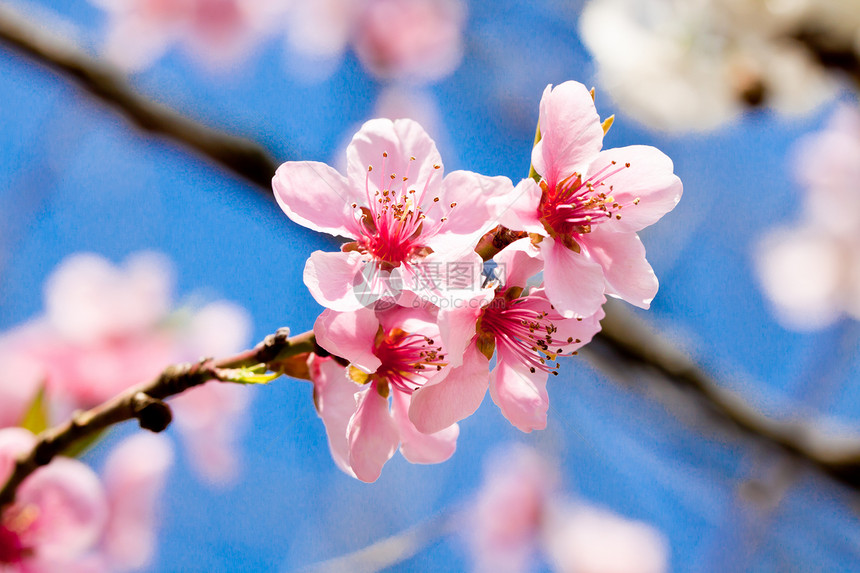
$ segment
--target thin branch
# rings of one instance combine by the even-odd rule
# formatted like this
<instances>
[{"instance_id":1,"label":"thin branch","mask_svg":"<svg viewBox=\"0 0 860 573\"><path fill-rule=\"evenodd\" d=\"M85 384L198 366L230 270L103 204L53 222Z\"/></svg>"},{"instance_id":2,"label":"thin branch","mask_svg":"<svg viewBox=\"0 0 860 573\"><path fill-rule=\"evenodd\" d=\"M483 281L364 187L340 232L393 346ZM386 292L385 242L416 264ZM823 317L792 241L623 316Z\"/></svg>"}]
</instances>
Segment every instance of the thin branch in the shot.
<instances>
[{"instance_id":1,"label":"thin branch","mask_svg":"<svg viewBox=\"0 0 860 573\"><path fill-rule=\"evenodd\" d=\"M374 573L391 568L412 557L424 548L452 531L452 516L444 513L432 518L354 552L300 569L302 573L339 573L345 571L353 573Z\"/></svg>"},{"instance_id":2,"label":"thin branch","mask_svg":"<svg viewBox=\"0 0 860 573\"><path fill-rule=\"evenodd\" d=\"M694 392L703 408L751 436L774 444L794 456L808 462L851 487L860 490L860 437L853 436L838 440L823 433L810 424L776 421L765 416L702 370L696 363L620 305L608 304L602 331L582 353L622 379L633 373L654 372L663 382ZM9 8L0 5L0 40L44 65L76 80L82 88L122 112L140 127L186 145L228 170L255 184L268 198L272 198L270 182L278 163L263 147L253 141L227 134L190 119L165 106L151 101L133 91L122 73L87 54L70 41L59 39ZM804 33L797 36L826 66L857 74L857 61L835 56L830 46L822 44L819 36ZM485 245L490 251L498 246Z\"/></svg>"},{"instance_id":3,"label":"thin branch","mask_svg":"<svg viewBox=\"0 0 860 573\"><path fill-rule=\"evenodd\" d=\"M823 432L818 426L807 421L776 420L765 415L752 406L740 395L730 390L705 372L687 355L673 346L666 338L617 302L611 301L607 306L606 317L602 323L603 329L580 353L615 377L641 383L642 373L652 373L658 383L675 387L690 393L697 399L701 410L751 437L774 445L791 456L806 462L854 489L860 491L860 435L837 436ZM669 401L668 393L662 392L657 395Z\"/></svg>"},{"instance_id":4,"label":"thin branch","mask_svg":"<svg viewBox=\"0 0 860 573\"><path fill-rule=\"evenodd\" d=\"M280 329L254 348L234 356L219 360L207 359L195 364L180 364L169 366L152 381L133 387L111 399L87 411L77 413L67 422L39 434L33 448L18 457L12 473L0 491L0 508L14 501L17 488L30 474L82 440L118 423L137 418L141 427L156 432L162 431L170 424L172 417L169 406L162 401L211 380L229 380L235 369L265 364L276 371L280 364L297 355L314 352L315 340L311 331L290 338L288 329Z\"/></svg>"},{"instance_id":5,"label":"thin branch","mask_svg":"<svg viewBox=\"0 0 860 573\"><path fill-rule=\"evenodd\" d=\"M143 130L166 137L195 151L229 171L254 184L268 200L272 200L271 179L279 163L259 144L251 140L226 133L189 118L166 106L140 95L131 87L123 73L118 69L89 55L72 41L62 38L33 22L9 6L0 5L0 40L39 63L75 80L80 87L122 113L134 124Z\"/></svg>"}]
</instances>

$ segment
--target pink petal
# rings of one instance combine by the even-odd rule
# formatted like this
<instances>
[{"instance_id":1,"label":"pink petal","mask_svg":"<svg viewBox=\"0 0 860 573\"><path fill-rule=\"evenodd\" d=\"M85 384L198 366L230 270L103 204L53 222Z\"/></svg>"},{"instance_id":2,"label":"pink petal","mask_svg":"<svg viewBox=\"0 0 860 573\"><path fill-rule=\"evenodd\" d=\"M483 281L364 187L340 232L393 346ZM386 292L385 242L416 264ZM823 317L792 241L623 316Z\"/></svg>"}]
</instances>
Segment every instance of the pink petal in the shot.
<instances>
[{"instance_id":1,"label":"pink petal","mask_svg":"<svg viewBox=\"0 0 860 573\"><path fill-rule=\"evenodd\" d=\"M499 267L499 277L506 288L513 287L525 287L528 279L542 271L544 264L540 256L540 251L531 243L531 239L527 237L513 242L492 258Z\"/></svg>"},{"instance_id":2,"label":"pink petal","mask_svg":"<svg viewBox=\"0 0 860 573\"><path fill-rule=\"evenodd\" d=\"M278 169L272 181L275 196L279 205L289 218L298 224L320 232L347 237L353 237L354 217L352 203L358 201L365 201L364 194L352 190L343 176L331 167L323 163L305 161L284 163Z\"/></svg>"},{"instance_id":3,"label":"pink petal","mask_svg":"<svg viewBox=\"0 0 860 573\"><path fill-rule=\"evenodd\" d=\"M25 452L35 444L35 436L29 431L22 428L14 427L0 429L0 482L4 483L12 473L16 458L20 454Z\"/></svg>"},{"instance_id":4,"label":"pink petal","mask_svg":"<svg viewBox=\"0 0 860 573\"><path fill-rule=\"evenodd\" d=\"M459 428L455 423L435 433L422 433L411 423L408 415L410 396L402 392L394 391L392 395L392 412L394 420L398 427L401 441L400 450L403 456L412 463L429 464L442 462L450 458L456 449L456 444L459 433Z\"/></svg>"},{"instance_id":5,"label":"pink petal","mask_svg":"<svg viewBox=\"0 0 860 573\"><path fill-rule=\"evenodd\" d=\"M547 372L538 369L534 374L515 356L500 346L497 350L497 364L490 376L489 388L491 397L503 414L515 427L526 433L536 429L540 430L546 428L547 411L549 406L548 395L546 390Z\"/></svg>"},{"instance_id":6,"label":"pink petal","mask_svg":"<svg viewBox=\"0 0 860 573\"><path fill-rule=\"evenodd\" d=\"M603 267L603 271L607 286L606 290L607 294L619 297L636 306L647 309L658 291L658 280L645 256L645 249L636 233L622 233L606 232L599 229L583 238L583 243L594 260Z\"/></svg>"},{"instance_id":7,"label":"pink petal","mask_svg":"<svg viewBox=\"0 0 860 573\"><path fill-rule=\"evenodd\" d=\"M595 313L604 301L604 286L603 271L600 265L589 259L584 253L575 253L561 243L550 238L544 238L540 245L545 264L544 271L544 283L548 298L562 316L589 316Z\"/></svg>"},{"instance_id":8,"label":"pink petal","mask_svg":"<svg viewBox=\"0 0 860 573\"><path fill-rule=\"evenodd\" d=\"M333 354L347 360L353 365L369 373L375 372L381 363L373 352L374 340L379 327L379 323L373 310L363 308L353 312L340 313L329 310L324 311L315 322L314 331L317 342L324 348Z\"/></svg>"},{"instance_id":9,"label":"pink petal","mask_svg":"<svg viewBox=\"0 0 860 573\"><path fill-rule=\"evenodd\" d=\"M446 350L446 358L449 366L456 367L462 364L467 350L475 338L477 320L481 313L482 307L493 298L495 292L490 289L484 289L476 295L456 306L440 309L438 316L438 326L441 338Z\"/></svg>"},{"instance_id":10,"label":"pink petal","mask_svg":"<svg viewBox=\"0 0 860 573\"><path fill-rule=\"evenodd\" d=\"M509 196L497 200L499 212L498 220L500 224L514 231L522 231L544 235L546 231L541 223L538 208L541 200L542 192L538 184L532 178L527 178L520 181Z\"/></svg>"},{"instance_id":11,"label":"pink petal","mask_svg":"<svg viewBox=\"0 0 860 573\"><path fill-rule=\"evenodd\" d=\"M581 83L569 81L556 86L553 90L550 85L545 90L540 103L540 113L539 126L541 133L541 140L532 150L532 162L535 170L553 185L575 172L582 174L601 149L604 132L590 93Z\"/></svg>"},{"instance_id":12,"label":"pink petal","mask_svg":"<svg viewBox=\"0 0 860 573\"><path fill-rule=\"evenodd\" d=\"M424 433L438 432L471 415L478 409L486 393L489 375L489 360L477 348L475 344L471 344L466 350L461 367L445 369L446 373L421 387L413 393L409 411L409 418L418 430Z\"/></svg>"},{"instance_id":13,"label":"pink petal","mask_svg":"<svg viewBox=\"0 0 860 573\"><path fill-rule=\"evenodd\" d=\"M243 433L250 400L250 389L240 385L210 382L202 386L194 388L171 400L175 421L195 469L211 483L224 485L234 483L239 476L241 466L238 443Z\"/></svg>"},{"instance_id":14,"label":"pink petal","mask_svg":"<svg viewBox=\"0 0 860 573\"><path fill-rule=\"evenodd\" d=\"M451 212L444 228L443 233L469 236L477 234L481 235L498 224L499 200L511 198L514 191L513 183L505 176L490 177L467 171L453 171L444 178L440 202L442 212ZM449 207L452 203L456 204L454 208Z\"/></svg>"},{"instance_id":15,"label":"pink petal","mask_svg":"<svg viewBox=\"0 0 860 573\"><path fill-rule=\"evenodd\" d=\"M102 551L114 570L121 571L142 569L150 564L156 545L156 533L157 509L167 474L173 462L173 450L169 439L159 435L138 433L120 443L109 456L105 466L103 479L110 507L110 514L102 542Z\"/></svg>"},{"instance_id":16,"label":"pink petal","mask_svg":"<svg viewBox=\"0 0 860 573\"><path fill-rule=\"evenodd\" d=\"M372 382L356 398L356 410L348 425L347 432L349 444L349 464L358 479L367 482L375 482L380 475L383 465L392 457L397 448L399 441L398 429L389 411L388 399L379 395L376 382Z\"/></svg>"},{"instance_id":17,"label":"pink petal","mask_svg":"<svg viewBox=\"0 0 860 573\"><path fill-rule=\"evenodd\" d=\"M309 363L310 373L314 386L314 399L317 411L325 426L330 451L335 462L348 475L356 477L349 464L349 444L347 430L350 419L356 412L356 393L360 392L360 387L347 378L346 369L331 358L320 358L313 355Z\"/></svg>"},{"instance_id":18,"label":"pink petal","mask_svg":"<svg viewBox=\"0 0 860 573\"><path fill-rule=\"evenodd\" d=\"M665 573L668 569L669 546L666 539L659 531L644 523L627 520L604 510L587 507L577 507L556 518L552 527L547 528L546 543L547 555L557 571L573 571L587 573Z\"/></svg>"},{"instance_id":19,"label":"pink petal","mask_svg":"<svg viewBox=\"0 0 860 573\"><path fill-rule=\"evenodd\" d=\"M108 506L101 483L95 473L81 462L65 458L57 458L28 477L18 490L15 507L35 506L39 511L36 520L20 535L23 545L37 548L40 557L59 559L77 556L95 545L102 533L108 516Z\"/></svg>"},{"instance_id":20,"label":"pink petal","mask_svg":"<svg viewBox=\"0 0 860 573\"><path fill-rule=\"evenodd\" d=\"M364 190L368 184L370 197L379 189L390 184L390 175L394 175L395 180L402 181L402 177L408 177L407 187L416 189L416 201L423 205L439 194L442 187L443 173L441 157L433 141L419 124L409 119L400 119L393 121L386 119L374 119L365 123L353 138L347 149L348 177L350 184L355 188ZM426 196L421 195L426 186ZM373 171L367 172L372 165Z\"/></svg>"},{"instance_id":21,"label":"pink petal","mask_svg":"<svg viewBox=\"0 0 860 573\"><path fill-rule=\"evenodd\" d=\"M654 147L646 146L629 146L602 151L588 168L587 175L590 176L605 168L607 173L618 172L605 178L605 185L612 187L608 193L623 207L618 213L622 218L604 224L622 232L637 231L654 223L676 206L684 189L680 180L673 172L673 163L670 158ZM617 163L612 167L612 160ZM639 198L638 204L633 203Z\"/></svg>"},{"instance_id":22,"label":"pink petal","mask_svg":"<svg viewBox=\"0 0 860 573\"><path fill-rule=\"evenodd\" d=\"M355 285L361 283L361 273L364 265L361 254L354 252L330 252L314 251L306 263L304 271L304 281L311 294L318 303L327 308L337 311L344 312L356 310L366 306L366 301L362 301L356 296Z\"/></svg>"}]
</instances>

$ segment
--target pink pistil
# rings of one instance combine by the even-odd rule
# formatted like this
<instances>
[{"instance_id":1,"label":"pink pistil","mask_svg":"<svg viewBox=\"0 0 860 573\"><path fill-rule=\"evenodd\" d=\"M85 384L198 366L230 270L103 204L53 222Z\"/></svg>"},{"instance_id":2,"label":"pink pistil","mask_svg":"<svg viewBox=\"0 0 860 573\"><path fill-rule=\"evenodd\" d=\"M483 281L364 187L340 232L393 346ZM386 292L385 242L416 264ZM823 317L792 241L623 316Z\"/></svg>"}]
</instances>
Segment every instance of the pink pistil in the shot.
<instances>
[{"instance_id":1,"label":"pink pistil","mask_svg":"<svg viewBox=\"0 0 860 573\"><path fill-rule=\"evenodd\" d=\"M509 300L502 291L484 310L479 323L479 334L488 334L494 337L496 345L501 346L517 357L534 373L539 369L557 376L560 365L556 360L559 355L567 355L562 347L580 341L572 339L562 340L555 337L557 328L548 317L548 313L525 307L525 303L539 299L532 295Z\"/></svg>"},{"instance_id":2,"label":"pink pistil","mask_svg":"<svg viewBox=\"0 0 860 573\"><path fill-rule=\"evenodd\" d=\"M409 171L400 179L396 173L385 175L387 153L383 153L379 188L371 193L370 177L374 166L368 166L366 178L366 207L353 202L352 206L356 211L353 230L357 239L355 243L357 251L371 255L383 269L390 269L403 265L408 266L417 258L423 257L430 252L425 242L440 231L456 203L450 204L448 213L433 223L427 220L427 215L439 202L439 197L434 197L428 209L421 205L430 182L429 177L420 193L409 185ZM415 161L415 157L410 157L409 167ZM441 165L433 165L436 170L440 169ZM400 188L396 187L399 178Z\"/></svg>"},{"instance_id":3,"label":"pink pistil","mask_svg":"<svg viewBox=\"0 0 860 573\"><path fill-rule=\"evenodd\" d=\"M409 394L423 385L431 374L442 369L446 364L440 347L434 345L434 341L426 336L408 333L396 328L385 335L380 337L374 345L374 353L382 363L373 376L377 378L386 380L390 385L399 390Z\"/></svg>"},{"instance_id":4,"label":"pink pistil","mask_svg":"<svg viewBox=\"0 0 860 573\"><path fill-rule=\"evenodd\" d=\"M625 206L617 202L611 195L613 189L612 185L607 186L607 180L624 169L630 167L629 163L613 168L617 163L614 161L584 181L579 173L574 173L556 184L551 186L545 179L541 181L542 196L539 208L542 222L551 236L569 239L576 235L589 233L594 225L621 218L620 210Z\"/></svg>"}]
</instances>

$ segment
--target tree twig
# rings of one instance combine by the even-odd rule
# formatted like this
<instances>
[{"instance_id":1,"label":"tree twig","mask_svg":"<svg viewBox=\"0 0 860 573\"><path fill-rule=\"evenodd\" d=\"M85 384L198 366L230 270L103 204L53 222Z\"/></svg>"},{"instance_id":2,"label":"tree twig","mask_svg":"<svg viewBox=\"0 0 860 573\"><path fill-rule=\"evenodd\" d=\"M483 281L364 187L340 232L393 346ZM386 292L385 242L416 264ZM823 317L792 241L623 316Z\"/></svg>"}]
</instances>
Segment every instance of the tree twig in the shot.
<instances>
[{"instance_id":1,"label":"tree twig","mask_svg":"<svg viewBox=\"0 0 860 573\"><path fill-rule=\"evenodd\" d=\"M693 395L699 403L699 410L755 439L764 440L795 458L805 461L853 489L860 490L860 435L837 436L823 432L816 424L805 421L776 420L768 417L749 404L742 396L732 391L704 371L686 354L675 347L663 336L616 301L609 301L602 331L595 336L592 342L581 350L581 354L616 378L627 379L640 384L642 375L650 372L658 383L675 387ZM668 394L664 392L657 395L668 400Z\"/></svg>"},{"instance_id":2,"label":"tree twig","mask_svg":"<svg viewBox=\"0 0 860 573\"><path fill-rule=\"evenodd\" d=\"M153 380L131 388L111 399L87 411L77 413L66 423L46 430L38 435L36 442L32 448L18 457L12 473L0 491L0 508L14 501L17 488L33 472L80 441L118 423L137 418L141 427L156 432L163 431L169 424L172 418L169 407L163 400L211 380L229 380L232 370L264 364L276 370L281 362L301 354L314 352L315 340L311 331L290 338L288 329L280 329L254 348L234 356L219 360L207 359L194 364L180 364L168 366Z\"/></svg>"},{"instance_id":3,"label":"tree twig","mask_svg":"<svg viewBox=\"0 0 860 573\"><path fill-rule=\"evenodd\" d=\"M195 151L236 175L252 183L263 192L263 196L274 203L271 188L271 179L279 163L259 144L249 139L229 134L187 117L165 105L158 103L139 94L131 87L124 74L118 69L89 55L72 41L62 38L30 21L11 7L0 4L0 40L39 63L73 79L83 89L123 114L135 125L145 131L166 137Z\"/></svg>"}]
</instances>

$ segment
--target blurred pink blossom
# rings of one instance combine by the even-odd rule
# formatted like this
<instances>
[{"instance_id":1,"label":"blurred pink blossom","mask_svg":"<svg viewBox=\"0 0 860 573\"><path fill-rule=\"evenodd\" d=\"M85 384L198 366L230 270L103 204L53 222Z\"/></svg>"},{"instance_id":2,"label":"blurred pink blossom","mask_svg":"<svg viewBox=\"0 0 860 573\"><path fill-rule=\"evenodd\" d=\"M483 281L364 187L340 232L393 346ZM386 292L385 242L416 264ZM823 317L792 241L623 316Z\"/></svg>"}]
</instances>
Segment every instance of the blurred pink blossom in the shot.
<instances>
[{"instance_id":1,"label":"blurred pink blossom","mask_svg":"<svg viewBox=\"0 0 860 573\"><path fill-rule=\"evenodd\" d=\"M567 499L559 489L559 471L537 452L524 446L515 446L493 459L485 469L485 480L468 512L464 523L475 568L478 573L519 573L535 569L539 560L545 560L557 573L665 573L668 569L668 546L664 537L649 525L627 520L609 512Z\"/></svg>"},{"instance_id":2,"label":"blurred pink blossom","mask_svg":"<svg viewBox=\"0 0 860 573\"><path fill-rule=\"evenodd\" d=\"M247 344L250 328L248 316L241 308L226 302L214 302L193 312L184 310L171 314L172 273L166 258L150 253L132 255L119 267L94 254L80 254L67 258L46 282L46 314L0 337L0 356L9 356L10 367L0 374L0 422L5 426L18 425L40 387L45 386L51 419L65 419L74 409L89 408L134 385L155 377L166 365L235 353ZM236 443L249 402L247 387L209 384L189 391L174 400L176 421L194 462L204 476L214 482L230 481L238 472Z\"/></svg>"},{"instance_id":3,"label":"blurred pink blossom","mask_svg":"<svg viewBox=\"0 0 860 573\"><path fill-rule=\"evenodd\" d=\"M447 460L455 451L459 429L456 423L432 433L420 433L409 420L408 409L413 391L437 374L444 364L444 352L438 344L438 330L432 317L422 309L397 307L378 313L368 308L348 313L338 313L328 310L319 317L314 328L318 343L327 350L351 362L346 368L330 358L311 358L310 368L318 411L325 424L332 455L341 469L363 481L370 482L377 480L383 466L398 448L406 459L414 463L437 463Z\"/></svg>"},{"instance_id":4,"label":"blurred pink blossom","mask_svg":"<svg viewBox=\"0 0 860 573\"><path fill-rule=\"evenodd\" d=\"M154 544L154 508L160 496L165 474L171 463L171 450L166 438L152 435L140 435L119 444L108 458L104 485L92 470L77 460L59 458L30 475L19 487L15 502L4 510L0 519L0 571L30 573L64 571L120 572L137 570L150 564ZM11 472L14 456L32 446L36 438L30 432L17 428L0 429L0 482L5 481Z\"/></svg>"},{"instance_id":5,"label":"blurred pink blossom","mask_svg":"<svg viewBox=\"0 0 860 573\"><path fill-rule=\"evenodd\" d=\"M785 326L798 330L811 330L826 327L843 316L860 319L860 194L857 183L860 173L860 112L855 107L843 106L834 114L825 130L807 137L796 147L794 163L797 180L805 189L798 223L770 230L759 244L756 255L759 277L766 295L771 299L779 319Z\"/></svg>"},{"instance_id":6,"label":"blurred pink blossom","mask_svg":"<svg viewBox=\"0 0 860 573\"><path fill-rule=\"evenodd\" d=\"M235 64L249 53L269 31L273 15L281 13L283 0L90 0L108 13L108 29L104 47L106 57L128 71L139 71L151 65L175 45L181 45L202 63L213 70Z\"/></svg>"},{"instance_id":7,"label":"blurred pink blossom","mask_svg":"<svg viewBox=\"0 0 860 573\"><path fill-rule=\"evenodd\" d=\"M419 83L431 82L451 74L460 63L463 53L463 28L465 24L465 8L461 0L326 0L317 2L294 2L287 12L287 33L290 49L310 60L318 70L321 62L332 62L338 60L350 44L366 69L379 78ZM312 66L307 66L308 73L313 74Z\"/></svg>"}]
</instances>

